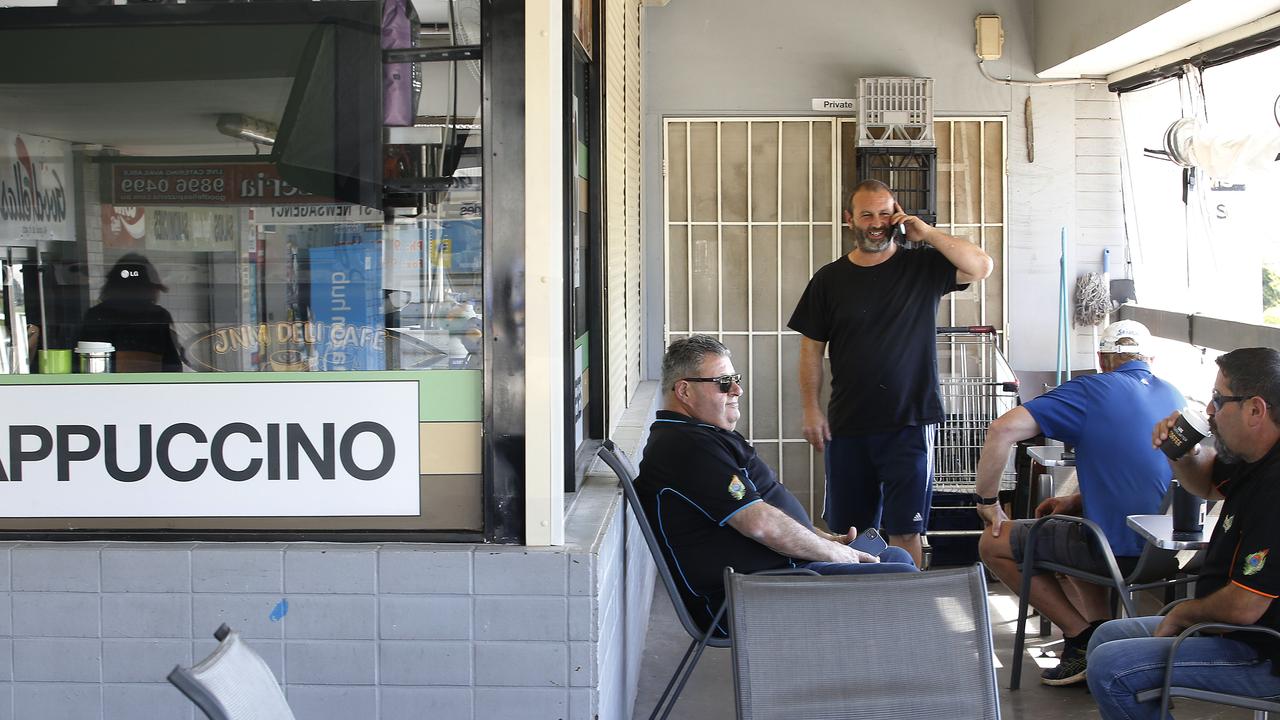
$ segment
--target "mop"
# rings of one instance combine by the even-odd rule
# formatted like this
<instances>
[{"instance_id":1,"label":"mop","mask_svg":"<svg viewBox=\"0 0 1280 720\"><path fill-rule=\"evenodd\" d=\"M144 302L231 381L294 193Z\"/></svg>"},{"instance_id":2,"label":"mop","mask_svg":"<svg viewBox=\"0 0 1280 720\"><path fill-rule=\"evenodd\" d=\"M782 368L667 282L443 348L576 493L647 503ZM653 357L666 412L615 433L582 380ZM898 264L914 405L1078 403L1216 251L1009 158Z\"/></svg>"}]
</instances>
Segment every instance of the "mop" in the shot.
<instances>
[{"instance_id":1,"label":"mop","mask_svg":"<svg viewBox=\"0 0 1280 720\"><path fill-rule=\"evenodd\" d=\"M1077 327L1087 326L1091 327L1094 345L1097 346L1098 327L1106 322L1112 309L1110 294L1109 263L1109 250L1103 249L1103 273L1087 273L1078 277L1075 288L1075 307L1074 320ZM1095 354L1095 371L1100 369Z\"/></svg>"}]
</instances>

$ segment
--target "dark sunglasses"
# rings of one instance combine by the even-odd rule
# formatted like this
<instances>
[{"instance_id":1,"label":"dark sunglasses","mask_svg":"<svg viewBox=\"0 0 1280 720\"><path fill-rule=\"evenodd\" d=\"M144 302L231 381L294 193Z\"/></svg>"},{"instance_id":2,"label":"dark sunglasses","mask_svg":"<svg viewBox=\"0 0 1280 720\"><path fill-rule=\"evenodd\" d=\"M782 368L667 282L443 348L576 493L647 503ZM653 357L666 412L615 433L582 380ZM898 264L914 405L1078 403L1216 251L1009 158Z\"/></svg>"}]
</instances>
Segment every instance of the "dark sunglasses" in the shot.
<instances>
[{"instance_id":1,"label":"dark sunglasses","mask_svg":"<svg viewBox=\"0 0 1280 720\"><path fill-rule=\"evenodd\" d=\"M729 393L732 389L733 384L741 384L742 372L716 377L711 377L705 378L697 377L681 378L682 381L692 382L717 383L717 388L720 393Z\"/></svg>"},{"instance_id":2,"label":"dark sunglasses","mask_svg":"<svg viewBox=\"0 0 1280 720\"><path fill-rule=\"evenodd\" d=\"M1222 395L1214 388L1211 394L1211 402L1215 408L1215 412L1220 412L1222 408L1223 404L1230 402L1240 402L1248 399L1253 396L1233 395Z\"/></svg>"}]
</instances>

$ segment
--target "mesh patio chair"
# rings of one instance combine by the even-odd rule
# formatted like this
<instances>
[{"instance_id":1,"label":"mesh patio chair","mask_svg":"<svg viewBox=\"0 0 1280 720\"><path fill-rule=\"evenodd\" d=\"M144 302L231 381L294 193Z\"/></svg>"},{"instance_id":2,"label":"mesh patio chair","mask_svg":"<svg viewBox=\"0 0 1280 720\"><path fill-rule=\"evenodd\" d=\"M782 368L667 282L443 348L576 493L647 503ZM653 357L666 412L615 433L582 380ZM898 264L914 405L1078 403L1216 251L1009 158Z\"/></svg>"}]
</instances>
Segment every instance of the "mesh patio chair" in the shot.
<instances>
[{"instance_id":1,"label":"mesh patio chair","mask_svg":"<svg viewBox=\"0 0 1280 720\"><path fill-rule=\"evenodd\" d=\"M706 647L727 648L730 644L729 639L714 632L725 612L725 606L721 607L708 628L704 631L692 617L685 605L652 527L649 522L634 486L637 473L631 461L611 440L605 439L598 451L599 457L610 467L620 480L628 506L641 531L657 569L659 578L666 590L682 626L692 639L690 644L650 715L650 719L668 717ZM817 575L810 570L797 569L778 571L764 571L768 573L779 572L792 575L800 574Z\"/></svg>"},{"instance_id":2,"label":"mesh patio chair","mask_svg":"<svg viewBox=\"0 0 1280 720\"><path fill-rule=\"evenodd\" d=\"M874 719L999 720L1000 712L984 570L979 563L971 567L915 573L850 576L790 577L726 574L738 719L744 720Z\"/></svg>"},{"instance_id":3,"label":"mesh patio chair","mask_svg":"<svg viewBox=\"0 0 1280 720\"><path fill-rule=\"evenodd\" d=\"M263 659L242 641L239 635L223 623L213 635L220 641L216 649L206 658L188 669L176 666L167 679L197 705L210 720L296 720L276 679Z\"/></svg>"},{"instance_id":4,"label":"mesh patio chair","mask_svg":"<svg viewBox=\"0 0 1280 720\"><path fill-rule=\"evenodd\" d=\"M1098 524L1084 518L1064 515L1051 515L1038 519L1031 527L1026 538L1021 568L1022 580L1019 596L1019 610L1011 661L1010 689L1019 690L1026 633L1026 621L1030 611L1029 598L1031 581L1034 574L1043 571L1079 578L1091 583L1109 587L1112 592L1113 612L1117 602L1123 607L1125 616L1133 617L1138 615L1133 596L1138 591L1159 588L1169 588L1196 580L1196 575L1179 575L1178 551L1159 548L1149 543L1145 545L1134 568L1126 575L1122 575L1107 540ZM1079 524L1087 534L1093 535L1102 549L1109 569L1106 574L1092 573L1070 566L1035 558L1035 538L1042 526L1051 518ZM1161 505L1161 512L1167 512L1171 501L1171 493L1167 490Z\"/></svg>"}]
</instances>

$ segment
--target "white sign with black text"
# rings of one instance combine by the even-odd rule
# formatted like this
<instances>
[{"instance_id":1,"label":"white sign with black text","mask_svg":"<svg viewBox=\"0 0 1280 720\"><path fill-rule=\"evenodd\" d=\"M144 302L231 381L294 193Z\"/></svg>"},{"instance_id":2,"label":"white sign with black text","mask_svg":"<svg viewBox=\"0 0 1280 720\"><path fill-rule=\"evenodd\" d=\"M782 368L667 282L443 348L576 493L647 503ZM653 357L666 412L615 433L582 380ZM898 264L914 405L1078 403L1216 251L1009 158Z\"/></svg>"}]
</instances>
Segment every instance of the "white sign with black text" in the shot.
<instances>
[{"instance_id":1,"label":"white sign with black text","mask_svg":"<svg viewBox=\"0 0 1280 720\"><path fill-rule=\"evenodd\" d=\"M283 206L256 207L251 209L251 222L258 224L295 225L306 224L383 224L385 214L380 210L352 205L287 205Z\"/></svg>"},{"instance_id":2,"label":"white sign with black text","mask_svg":"<svg viewBox=\"0 0 1280 720\"><path fill-rule=\"evenodd\" d=\"M857 107L857 101L853 98L812 98L812 107L813 111L832 112L847 114L852 114L856 113Z\"/></svg>"},{"instance_id":3,"label":"white sign with black text","mask_svg":"<svg viewBox=\"0 0 1280 720\"><path fill-rule=\"evenodd\" d=\"M373 381L369 382L302 382L0 386L0 517L183 517L410 516L419 514L419 392L415 381Z\"/></svg>"}]
</instances>

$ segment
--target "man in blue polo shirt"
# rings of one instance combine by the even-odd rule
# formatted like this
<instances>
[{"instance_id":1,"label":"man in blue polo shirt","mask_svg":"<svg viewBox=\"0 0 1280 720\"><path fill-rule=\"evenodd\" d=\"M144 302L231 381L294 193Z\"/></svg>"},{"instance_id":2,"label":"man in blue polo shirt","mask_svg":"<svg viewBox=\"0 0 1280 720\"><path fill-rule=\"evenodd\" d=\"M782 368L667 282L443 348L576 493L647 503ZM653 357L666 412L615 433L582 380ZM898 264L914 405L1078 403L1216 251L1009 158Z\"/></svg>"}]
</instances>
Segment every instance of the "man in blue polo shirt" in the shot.
<instances>
[{"instance_id":1,"label":"man in blue polo shirt","mask_svg":"<svg viewBox=\"0 0 1280 720\"><path fill-rule=\"evenodd\" d=\"M734 430L739 418L738 401L743 391L725 345L706 335L696 335L671 343L663 363L663 406L651 428L635 487L687 608L700 626L708 627L724 600L723 572L726 565L744 573L788 567L805 567L824 575L916 571L908 552L891 546L877 557L848 547L857 529L839 536L816 529L802 505L781 483L744 437Z\"/></svg>"},{"instance_id":2,"label":"man in blue polo shirt","mask_svg":"<svg viewBox=\"0 0 1280 720\"><path fill-rule=\"evenodd\" d=\"M1098 348L1102 374L1078 377L1003 415L990 425L978 466L975 489L978 512L987 527L978 545L981 557L994 574L1011 589L1021 588L1020 566L1031 520L1010 523L998 501L998 484L1014 443L1041 434L1076 446L1079 492L1046 500L1035 509L1036 518L1055 513L1082 516L1100 525L1123 574L1133 570L1144 541L1125 524L1128 514L1156 514L1173 475L1162 454L1151 446L1150 427L1184 405L1184 399L1176 388L1152 374L1149 364L1152 340L1146 326L1127 320L1108 325ZM1093 630L1111 617L1106 587L1047 574L1033 578L1029 603L1062 629L1065 645L1059 666L1043 671L1042 682L1049 685L1067 685L1085 681L1085 653ZM1050 522L1037 533L1036 558L1106 574L1105 556L1076 523Z\"/></svg>"}]
</instances>

